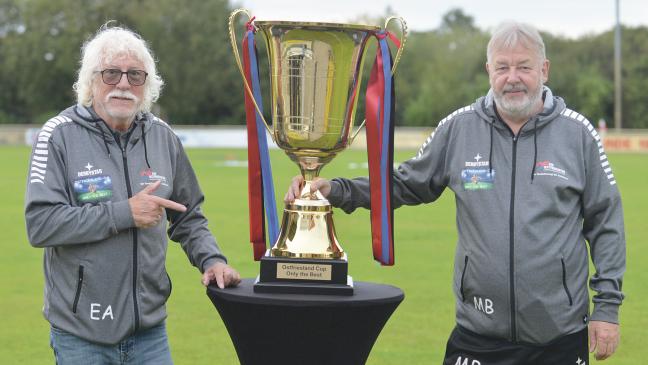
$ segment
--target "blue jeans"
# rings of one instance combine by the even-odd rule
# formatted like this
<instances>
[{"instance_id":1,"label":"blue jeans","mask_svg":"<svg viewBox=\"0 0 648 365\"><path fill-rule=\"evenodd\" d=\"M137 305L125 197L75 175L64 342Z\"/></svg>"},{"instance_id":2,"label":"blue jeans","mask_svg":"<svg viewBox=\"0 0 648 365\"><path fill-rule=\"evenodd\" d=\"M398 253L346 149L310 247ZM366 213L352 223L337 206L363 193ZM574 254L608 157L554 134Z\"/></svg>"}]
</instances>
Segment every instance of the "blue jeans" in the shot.
<instances>
[{"instance_id":1,"label":"blue jeans","mask_svg":"<svg viewBox=\"0 0 648 365\"><path fill-rule=\"evenodd\" d=\"M148 364L163 365L169 365L173 364L168 343L165 323L136 333L114 345L106 345L94 343L80 338L53 326L51 327L50 344L54 352L57 365L144 365Z\"/></svg>"}]
</instances>

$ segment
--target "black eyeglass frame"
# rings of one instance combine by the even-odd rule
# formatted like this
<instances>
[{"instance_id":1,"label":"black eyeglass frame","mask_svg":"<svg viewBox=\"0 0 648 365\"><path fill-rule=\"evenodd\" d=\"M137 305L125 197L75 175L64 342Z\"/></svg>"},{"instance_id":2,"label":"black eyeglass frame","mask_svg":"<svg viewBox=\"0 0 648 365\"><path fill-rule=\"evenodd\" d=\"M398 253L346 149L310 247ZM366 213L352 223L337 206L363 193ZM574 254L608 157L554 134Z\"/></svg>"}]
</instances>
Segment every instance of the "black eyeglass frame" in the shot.
<instances>
[{"instance_id":1,"label":"black eyeglass frame","mask_svg":"<svg viewBox=\"0 0 648 365\"><path fill-rule=\"evenodd\" d=\"M141 86L145 84L148 74L145 70L134 70L122 71L118 69L112 68L108 68L110 69L105 69L97 72L101 74L102 80L105 84L113 86L118 84L126 73L128 83L132 86ZM106 81L106 77L104 73L108 71L116 72L120 73L119 77L116 82L112 83ZM142 72L144 75L143 79L141 83L134 82L131 78L131 72Z\"/></svg>"}]
</instances>

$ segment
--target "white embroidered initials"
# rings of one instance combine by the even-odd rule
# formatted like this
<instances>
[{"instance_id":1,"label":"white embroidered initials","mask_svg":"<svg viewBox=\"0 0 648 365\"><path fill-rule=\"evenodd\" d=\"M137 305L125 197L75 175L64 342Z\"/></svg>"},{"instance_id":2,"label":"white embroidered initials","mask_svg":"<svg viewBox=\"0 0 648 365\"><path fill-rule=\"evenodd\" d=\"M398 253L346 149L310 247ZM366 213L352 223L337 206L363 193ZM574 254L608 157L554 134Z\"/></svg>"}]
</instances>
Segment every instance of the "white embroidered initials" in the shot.
<instances>
[{"instance_id":1,"label":"white embroidered initials","mask_svg":"<svg viewBox=\"0 0 648 365\"><path fill-rule=\"evenodd\" d=\"M482 299L481 297L474 297L474 303L475 309L476 309L483 312L487 314L491 314L494 313L493 301L487 298Z\"/></svg>"},{"instance_id":2,"label":"white embroidered initials","mask_svg":"<svg viewBox=\"0 0 648 365\"><path fill-rule=\"evenodd\" d=\"M462 362L462 356L459 356L456 361L455 365L481 365L480 361L476 360L473 359L471 362L467 362L469 361L469 358L464 358Z\"/></svg>"},{"instance_id":3,"label":"white embroidered initials","mask_svg":"<svg viewBox=\"0 0 648 365\"><path fill-rule=\"evenodd\" d=\"M97 316L102 312L101 308L101 304L97 303L91 303L90 314L90 318L93 320L104 320L108 316L111 320L115 320L114 319L113 313L111 305L108 305L101 316L101 317Z\"/></svg>"}]
</instances>

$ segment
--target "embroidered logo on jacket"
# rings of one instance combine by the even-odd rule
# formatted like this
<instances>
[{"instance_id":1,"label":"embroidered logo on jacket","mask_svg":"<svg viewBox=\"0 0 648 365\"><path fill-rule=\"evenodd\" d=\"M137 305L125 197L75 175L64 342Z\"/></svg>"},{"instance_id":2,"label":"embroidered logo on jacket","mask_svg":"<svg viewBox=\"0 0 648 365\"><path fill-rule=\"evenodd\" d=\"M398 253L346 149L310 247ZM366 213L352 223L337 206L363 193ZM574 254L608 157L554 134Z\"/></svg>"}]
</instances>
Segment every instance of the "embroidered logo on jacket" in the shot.
<instances>
[{"instance_id":1,"label":"embroidered logo on jacket","mask_svg":"<svg viewBox=\"0 0 648 365\"><path fill-rule=\"evenodd\" d=\"M551 176L560 178L568 181L565 170L558 167L553 163L547 160L536 163L536 169L535 176Z\"/></svg>"},{"instance_id":2,"label":"embroidered logo on jacket","mask_svg":"<svg viewBox=\"0 0 648 365\"><path fill-rule=\"evenodd\" d=\"M91 169L95 166L91 165L88 161L87 165L84 166L86 170L77 172L77 176L80 177L91 176L98 175L102 174L102 169Z\"/></svg>"},{"instance_id":3,"label":"embroidered logo on jacket","mask_svg":"<svg viewBox=\"0 0 648 365\"><path fill-rule=\"evenodd\" d=\"M477 154L474 158L475 161L466 161L465 163L465 167L488 167L489 165L489 161L487 160L483 161L479 161L483 158L478 152Z\"/></svg>"},{"instance_id":4,"label":"embroidered logo on jacket","mask_svg":"<svg viewBox=\"0 0 648 365\"><path fill-rule=\"evenodd\" d=\"M148 185L153 183L157 181L160 181L162 186L168 186L167 179L165 176L160 175L156 172L149 168L146 168L140 172L140 185Z\"/></svg>"},{"instance_id":5,"label":"embroidered logo on jacket","mask_svg":"<svg viewBox=\"0 0 648 365\"><path fill-rule=\"evenodd\" d=\"M99 168L97 169L93 169L94 166L89 162L84 166L85 170L76 172L78 179L74 180L73 187L77 200L81 203L107 201L111 199L113 194L112 180L110 176L106 175L103 175L103 170Z\"/></svg>"},{"instance_id":6,"label":"embroidered logo on jacket","mask_svg":"<svg viewBox=\"0 0 648 365\"><path fill-rule=\"evenodd\" d=\"M461 170L461 178L464 189L469 190L478 190L493 189L495 178L495 171L490 169L488 160L480 161L484 158L478 153L474 158L475 161L466 161L465 164L466 169Z\"/></svg>"}]
</instances>

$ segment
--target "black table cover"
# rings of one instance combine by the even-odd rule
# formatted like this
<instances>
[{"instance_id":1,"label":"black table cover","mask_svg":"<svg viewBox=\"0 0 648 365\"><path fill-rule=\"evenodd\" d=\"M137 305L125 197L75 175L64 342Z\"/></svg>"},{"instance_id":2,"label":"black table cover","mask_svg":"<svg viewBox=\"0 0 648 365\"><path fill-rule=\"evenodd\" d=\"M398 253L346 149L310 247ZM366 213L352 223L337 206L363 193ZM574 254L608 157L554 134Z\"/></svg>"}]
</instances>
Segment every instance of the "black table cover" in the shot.
<instances>
[{"instance_id":1,"label":"black table cover","mask_svg":"<svg viewBox=\"0 0 648 365\"><path fill-rule=\"evenodd\" d=\"M234 344L240 363L244 365L301 364L352 365L365 364L371 349L384 325L396 308L404 298L403 292L398 288L387 285L364 282L354 282L354 296L282 294L253 293L254 279L244 279L238 287L222 289L212 285L207 288L207 293L221 316Z\"/></svg>"}]
</instances>

